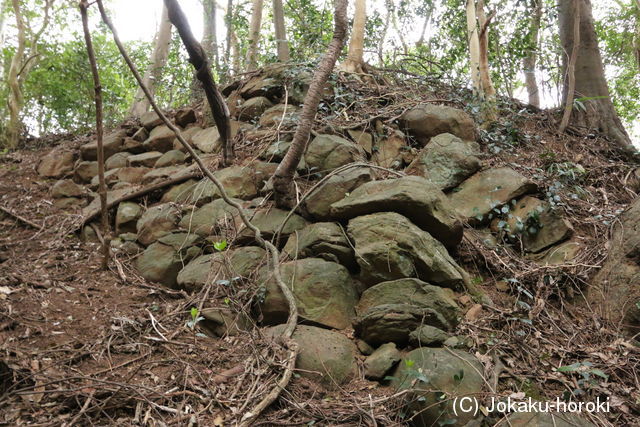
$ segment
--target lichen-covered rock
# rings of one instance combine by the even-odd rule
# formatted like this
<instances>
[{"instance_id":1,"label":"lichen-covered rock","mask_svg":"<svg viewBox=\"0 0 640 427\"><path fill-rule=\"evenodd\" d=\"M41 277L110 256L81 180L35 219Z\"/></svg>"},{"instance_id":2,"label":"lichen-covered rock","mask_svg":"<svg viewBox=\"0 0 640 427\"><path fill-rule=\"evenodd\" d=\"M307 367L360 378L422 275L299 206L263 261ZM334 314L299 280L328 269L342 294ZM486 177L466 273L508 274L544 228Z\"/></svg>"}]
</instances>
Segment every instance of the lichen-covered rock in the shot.
<instances>
[{"instance_id":1,"label":"lichen-covered rock","mask_svg":"<svg viewBox=\"0 0 640 427\"><path fill-rule=\"evenodd\" d=\"M334 218L347 219L377 212L387 212L391 211L400 213L441 242L448 248L455 248L461 241L463 232L462 225L444 193L432 183L421 177L407 176L401 178L367 182L355 189L345 198L331 205L331 211Z\"/></svg>"},{"instance_id":2,"label":"lichen-covered rock","mask_svg":"<svg viewBox=\"0 0 640 427\"><path fill-rule=\"evenodd\" d=\"M357 372L357 367L355 355L357 351L352 341L342 334L313 326L297 325L292 337L298 345L299 349L295 365L301 376L321 384L330 389L335 389L353 379ZM281 325L265 330L266 335L275 338L282 334L285 325Z\"/></svg>"},{"instance_id":3,"label":"lichen-covered rock","mask_svg":"<svg viewBox=\"0 0 640 427\"><path fill-rule=\"evenodd\" d=\"M383 379L386 373L390 371L393 367L401 358L401 353L396 347L395 343L388 343L381 346L373 352L370 356L366 358L364 363L365 371L365 377L369 379L378 380Z\"/></svg>"},{"instance_id":4,"label":"lichen-covered rock","mask_svg":"<svg viewBox=\"0 0 640 427\"><path fill-rule=\"evenodd\" d=\"M489 220L488 215L494 208L499 207L523 195L535 192L537 187L533 182L512 169L507 167L503 167L485 170L477 173L462 183L449 194L449 200L461 217L472 223L485 222Z\"/></svg>"},{"instance_id":5,"label":"lichen-covered rock","mask_svg":"<svg viewBox=\"0 0 640 427\"><path fill-rule=\"evenodd\" d=\"M355 250L358 255L356 259L361 268L361 278L367 285L372 285L382 282L401 278L414 277L445 287L456 288L464 282L463 271L450 256L445 247L428 233L422 230L413 224L405 217L399 214L391 212L384 212L358 217L349 221L348 228L348 234L355 243Z\"/></svg>"},{"instance_id":6,"label":"lichen-covered rock","mask_svg":"<svg viewBox=\"0 0 640 427\"><path fill-rule=\"evenodd\" d=\"M339 224L328 222L310 224L301 230L291 234L282 252L288 255L290 259L308 258L312 257L319 258L339 263L351 270L355 269L357 265L355 259L354 252L347 238L345 233Z\"/></svg>"},{"instance_id":7,"label":"lichen-covered rock","mask_svg":"<svg viewBox=\"0 0 640 427\"><path fill-rule=\"evenodd\" d=\"M329 178L316 189L311 192L307 197L305 201L305 206L308 213L314 218L320 220L327 220L331 219L331 205L336 202L344 198L348 194L363 184L372 180L371 168L352 168L334 175Z\"/></svg>"},{"instance_id":8,"label":"lichen-covered rock","mask_svg":"<svg viewBox=\"0 0 640 427\"><path fill-rule=\"evenodd\" d=\"M74 179L83 183L90 183L94 176L98 175L98 163L95 161L81 161L76 164L74 171Z\"/></svg>"},{"instance_id":9,"label":"lichen-covered rock","mask_svg":"<svg viewBox=\"0 0 640 427\"><path fill-rule=\"evenodd\" d=\"M626 211L620 216L619 221L615 221L611 239L609 243L610 251L602 267L593 279L588 289L587 299L590 301L592 309L615 324L620 324L630 336L640 333L640 199L636 199Z\"/></svg>"},{"instance_id":10,"label":"lichen-covered rock","mask_svg":"<svg viewBox=\"0 0 640 427\"><path fill-rule=\"evenodd\" d=\"M179 224L181 228L203 236L213 235L217 227L229 223L240 225L236 220L237 210L228 204L222 199L217 199L195 210L185 214ZM239 199L231 199L236 202L241 204L244 202Z\"/></svg>"},{"instance_id":11,"label":"lichen-covered rock","mask_svg":"<svg viewBox=\"0 0 640 427\"><path fill-rule=\"evenodd\" d=\"M148 167L150 168L154 166L158 159L162 157L163 153L156 151L152 151L130 156L126 159L126 166L131 167Z\"/></svg>"},{"instance_id":12,"label":"lichen-covered rock","mask_svg":"<svg viewBox=\"0 0 640 427\"><path fill-rule=\"evenodd\" d=\"M178 251L171 246L159 242L155 242L148 246L140 256L136 259L136 266L142 277L150 281L159 283L172 288L176 288L176 281L178 274L193 253L187 249L183 251Z\"/></svg>"},{"instance_id":13,"label":"lichen-covered rock","mask_svg":"<svg viewBox=\"0 0 640 427\"><path fill-rule=\"evenodd\" d=\"M43 157L39 162L37 167L37 171L40 176L51 178L61 178L68 175L73 171L74 165L74 153L70 151L54 150Z\"/></svg>"},{"instance_id":14,"label":"lichen-covered rock","mask_svg":"<svg viewBox=\"0 0 640 427\"><path fill-rule=\"evenodd\" d=\"M403 128L410 133L420 142L424 145L428 142L430 138L443 133L450 133L464 140L475 140L475 125L473 119L468 114L461 110L454 108L440 105L424 104L415 107L401 115L400 122Z\"/></svg>"},{"instance_id":15,"label":"lichen-covered rock","mask_svg":"<svg viewBox=\"0 0 640 427\"><path fill-rule=\"evenodd\" d=\"M124 151L122 152L116 153L106 159L105 164L105 170L110 170L125 167L127 166L127 158L132 155L131 153Z\"/></svg>"},{"instance_id":16,"label":"lichen-covered rock","mask_svg":"<svg viewBox=\"0 0 640 427\"><path fill-rule=\"evenodd\" d=\"M188 144L193 145L193 137L201 131L204 130L200 127L195 125L189 127L181 132L182 137ZM173 150L179 150L183 152L187 151L185 147L181 144L177 137L173 140Z\"/></svg>"},{"instance_id":17,"label":"lichen-covered rock","mask_svg":"<svg viewBox=\"0 0 640 427\"><path fill-rule=\"evenodd\" d=\"M204 153L216 153L220 151L222 147L222 140L218 128L214 126L212 127L206 128L194 134L191 139L192 144ZM234 138L237 134L240 128L240 122L234 121L230 121L231 138Z\"/></svg>"},{"instance_id":18,"label":"lichen-covered rock","mask_svg":"<svg viewBox=\"0 0 640 427\"><path fill-rule=\"evenodd\" d=\"M304 157L307 167L314 172L324 174L334 169L356 161L365 159L365 151L359 146L350 141L335 135L330 135L322 134L315 137L309 144Z\"/></svg>"},{"instance_id":19,"label":"lichen-covered rock","mask_svg":"<svg viewBox=\"0 0 640 427\"><path fill-rule=\"evenodd\" d=\"M474 356L458 350L442 349L422 347L412 351L405 355L393 375L392 386L399 390L410 389L408 403L409 416L415 416L412 423L417 426L435 426L442 420L447 420L447 425L456 426L464 426L474 418L475 414L461 410L452 406L458 402L454 397L467 396L474 396L481 392L485 381L482 376L483 366ZM419 375L416 382L416 375Z\"/></svg>"},{"instance_id":20,"label":"lichen-covered rock","mask_svg":"<svg viewBox=\"0 0 640 427\"><path fill-rule=\"evenodd\" d=\"M276 236L280 231L280 237L279 244L284 245L289 235L294 232L302 229L309 224L304 218L297 214L293 214L287 219L290 212L275 208L262 208L255 211L251 217L251 221L261 232L263 238L270 240ZM250 230L246 228L236 237L242 243L254 241L254 233ZM239 223L239 219L235 220Z\"/></svg>"},{"instance_id":21,"label":"lichen-covered rock","mask_svg":"<svg viewBox=\"0 0 640 427\"><path fill-rule=\"evenodd\" d=\"M85 192L84 188L75 183L71 180L63 180L57 181L54 185L51 190L51 196L56 199L64 198L69 197L81 197Z\"/></svg>"},{"instance_id":22,"label":"lichen-covered rock","mask_svg":"<svg viewBox=\"0 0 640 427\"><path fill-rule=\"evenodd\" d=\"M243 312L238 312L225 308L205 308L200 313L203 319L198 325L201 326L212 333L215 336L219 337L232 336L236 336L243 332L251 329L251 319Z\"/></svg>"},{"instance_id":23,"label":"lichen-covered rock","mask_svg":"<svg viewBox=\"0 0 640 427\"><path fill-rule=\"evenodd\" d=\"M347 269L339 264L316 258L308 258L281 264L280 269L283 281L291 288L295 297L301 319L333 328L342 329L349 327L355 314L354 307L357 302L357 292ZM274 278L271 270L264 268L259 275L259 281L266 289L265 300L258 305L265 324L276 324L285 322L288 315L288 305Z\"/></svg>"},{"instance_id":24,"label":"lichen-covered rock","mask_svg":"<svg viewBox=\"0 0 640 427\"><path fill-rule=\"evenodd\" d=\"M286 126L294 124L298 120L300 108L290 104L285 106L284 104L278 104L264 111L259 120L259 124L261 127L268 128L276 127L279 125Z\"/></svg>"},{"instance_id":25,"label":"lichen-covered rock","mask_svg":"<svg viewBox=\"0 0 640 427\"><path fill-rule=\"evenodd\" d=\"M105 159L122 150L122 145L126 134L126 130L119 130L105 136L103 140L103 145L104 157ZM81 158L86 161L93 161L97 160L97 140L85 144L80 147Z\"/></svg>"},{"instance_id":26,"label":"lichen-covered rock","mask_svg":"<svg viewBox=\"0 0 640 427\"><path fill-rule=\"evenodd\" d=\"M200 290L206 283L215 280L229 280L235 277L248 278L265 261L266 253L263 248L248 246L250 247L242 247L224 252L218 252L211 254L202 255L194 259L181 270L177 277L177 283L180 287L190 291Z\"/></svg>"},{"instance_id":27,"label":"lichen-covered rock","mask_svg":"<svg viewBox=\"0 0 640 427\"><path fill-rule=\"evenodd\" d=\"M186 156L182 151L178 150L170 150L165 153L159 158L157 160L153 166L156 168L161 168L176 165L182 164L185 162Z\"/></svg>"},{"instance_id":28,"label":"lichen-covered rock","mask_svg":"<svg viewBox=\"0 0 640 427\"><path fill-rule=\"evenodd\" d=\"M444 192L457 186L480 169L481 163L477 155L480 151L477 143L463 140L449 133L434 136L427 145L420 151L415 159L406 170L407 173L425 177Z\"/></svg>"},{"instance_id":29,"label":"lichen-covered rock","mask_svg":"<svg viewBox=\"0 0 640 427\"><path fill-rule=\"evenodd\" d=\"M176 228L180 214L179 209L169 203L155 206L145 211L137 222L137 227L138 239L140 243L146 246L152 243L162 236L171 232Z\"/></svg>"},{"instance_id":30,"label":"lichen-covered rock","mask_svg":"<svg viewBox=\"0 0 640 427\"><path fill-rule=\"evenodd\" d=\"M137 229L136 223L142 214L142 207L137 203L125 201L119 204L117 210L115 223L116 229L116 234L129 233L135 233Z\"/></svg>"},{"instance_id":31,"label":"lichen-covered rock","mask_svg":"<svg viewBox=\"0 0 640 427\"><path fill-rule=\"evenodd\" d=\"M152 169L145 167L125 167L117 169L117 177L120 182L124 182L134 184L139 184L143 182L145 177Z\"/></svg>"},{"instance_id":32,"label":"lichen-covered rock","mask_svg":"<svg viewBox=\"0 0 640 427\"><path fill-rule=\"evenodd\" d=\"M450 336L444 331L438 328L428 325L422 325L409 334L409 343L415 347L422 347L441 346Z\"/></svg>"}]
</instances>

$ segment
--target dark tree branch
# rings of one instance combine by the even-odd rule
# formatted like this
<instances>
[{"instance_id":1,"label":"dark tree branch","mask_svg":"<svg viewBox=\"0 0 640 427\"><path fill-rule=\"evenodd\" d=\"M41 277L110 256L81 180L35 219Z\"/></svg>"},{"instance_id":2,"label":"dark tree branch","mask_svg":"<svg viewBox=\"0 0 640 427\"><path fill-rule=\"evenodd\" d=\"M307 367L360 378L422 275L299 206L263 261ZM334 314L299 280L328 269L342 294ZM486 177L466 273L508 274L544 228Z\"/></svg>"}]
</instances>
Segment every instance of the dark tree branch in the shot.
<instances>
[{"instance_id":1,"label":"dark tree branch","mask_svg":"<svg viewBox=\"0 0 640 427\"><path fill-rule=\"evenodd\" d=\"M189 55L189 61L196 70L196 76L202 85L222 141L223 156L222 165L229 166L233 161L234 156L231 135L230 117L228 108L222 96L218 90L215 81L211 72L209 63L205 52L201 45L193 35L187 19L182 10L177 0L164 0L165 5L169 13L169 18L171 22L177 30Z\"/></svg>"}]
</instances>

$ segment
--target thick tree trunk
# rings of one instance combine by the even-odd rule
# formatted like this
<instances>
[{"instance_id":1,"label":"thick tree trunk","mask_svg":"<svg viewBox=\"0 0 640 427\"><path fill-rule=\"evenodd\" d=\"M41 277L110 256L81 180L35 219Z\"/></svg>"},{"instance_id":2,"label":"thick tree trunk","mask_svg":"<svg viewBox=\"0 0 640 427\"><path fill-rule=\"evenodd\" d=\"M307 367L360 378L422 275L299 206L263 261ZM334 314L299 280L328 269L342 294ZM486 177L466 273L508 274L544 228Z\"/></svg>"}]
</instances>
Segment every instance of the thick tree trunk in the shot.
<instances>
[{"instance_id":1,"label":"thick tree trunk","mask_svg":"<svg viewBox=\"0 0 640 427\"><path fill-rule=\"evenodd\" d=\"M216 22L217 6L216 0L203 0L203 35L202 42L203 48L208 57L212 59L214 68L217 72L219 69L219 60L217 40L217 36L216 32L217 28Z\"/></svg>"},{"instance_id":2,"label":"thick tree trunk","mask_svg":"<svg viewBox=\"0 0 640 427\"><path fill-rule=\"evenodd\" d=\"M575 96L582 99L586 111L573 109L572 118L574 124L592 130L596 130L607 136L611 141L628 154L633 154L637 153L616 112L612 102L606 80L594 25L590 0L580 0L579 14L580 24L579 30L580 36L575 67ZM567 71L569 63L569 55L573 51L574 41L574 31L573 24L576 13L574 0L558 0L559 12L559 31L563 49L565 54L563 60L564 79L563 102L564 106L569 96L568 89L569 77Z\"/></svg>"},{"instance_id":3,"label":"thick tree trunk","mask_svg":"<svg viewBox=\"0 0 640 427\"><path fill-rule=\"evenodd\" d=\"M347 58L341 67L344 71L358 73L362 73L364 64L364 43L366 23L366 0L355 0L355 10L353 26L349 43Z\"/></svg>"},{"instance_id":4,"label":"thick tree trunk","mask_svg":"<svg viewBox=\"0 0 640 427\"><path fill-rule=\"evenodd\" d=\"M335 8L334 17L335 23L333 37L325 54L315 71L307 94L305 98L300 120L295 132L290 148L274 174L273 181L275 199L278 206L292 208L295 204L295 191L293 180L295 171L304 153L315 118L318 106L322 96L323 88L333 69L344 44L347 33L348 22L346 16L346 11L348 0L335 0Z\"/></svg>"},{"instance_id":5,"label":"thick tree trunk","mask_svg":"<svg viewBox=\"0 0 640 427\"><path fill-rule=\"evenodd\" d=\"M162 75L162 70L166 64L168 57L170 47L172 27L171 22L169 21L167 8L163 7L161 18L154 42L154 48L149 66L143 78L146 85L154 95L156 84L160 79ZM149 111L150 105L142 90L138 89L134 98L134 101L130 109L130 114L135 117L139 117L143 114Z\"/></svg>"},{"instance_id":6,"label":"thick tree trunk","mask_svg":"<svg viewBox=\"0 0 640 427\"><path fill-rule=\"evenodd\" d=\"M525 83L528 95L528 100L529 104L536 107L540 107L540 96L536 76L537 51L539 47L539 33L542 15L542 0L531 0L530 7L532 12L529 30L529 37L530 47L525 58L523 60Z\"/></svg>"},{"instance_id":7,"label":"thick tree trunk","mask_svg":"<svg viewBox=\"0 0 640 427\"><path fill-rule=\"evenodd\" d=\"M273 0L273 14L278 60L281 62L288 62L290 59L289 45L286 33L284 10L282 0Z\"/></svg>"},{"instance_id":8,"label":"thick tree trunk","mask_svg":"<svg viewBox=\"0 0 640 427\"><path fill-rule=\"evenodd\" d=\"M19 0L12 0L14 15L16 19L17 39L17 44L15 53L11 61L7 77L7 82L9 90L8 106L9 112L9 121L7 125L7 148L14 148L18 145L22 124L20 117L20 113L23 105L23 97L22 88L19 81L19 73L25 58L26 32L26 28Z\"/></svg>"},{"instance_id":9,"label":"thick tree trunk","mask_svg":"<svg viewBox=\"0 0 640 427\"><path fill-rule=\"evenodd\" d=\"M263 4L263 0L252 0L252 13L249 31L249 43L246 60L247 70L252 71L257 68L257 62L258 48L260 37L260 31L262 20Z\"/></svg>"}]
</instances>

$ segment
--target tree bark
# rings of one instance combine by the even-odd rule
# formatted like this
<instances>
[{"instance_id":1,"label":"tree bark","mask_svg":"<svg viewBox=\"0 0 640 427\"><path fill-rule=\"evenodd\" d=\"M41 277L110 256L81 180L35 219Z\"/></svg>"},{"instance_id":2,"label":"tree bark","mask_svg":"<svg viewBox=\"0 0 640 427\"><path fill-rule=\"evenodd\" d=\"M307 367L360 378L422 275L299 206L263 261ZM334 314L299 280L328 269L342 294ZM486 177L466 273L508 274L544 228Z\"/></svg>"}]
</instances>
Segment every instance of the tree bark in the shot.
<instances>
[{"instance_id":1,"label":"tree bark","mask_svg":"<svg viewBox=\"0 0 640 427\"><path fill-rule=\"evenodd\" d=\"M598 131L609 138L611 142L626 153L632 155L637 155L637 151L634 147L616 112L611 99L605 75L594 24L590 0L579 0L580 41L578 47L575 69L575 96L584 99L585 111L574 109L571 116L572 121L575 125ZM573 0L558 0L559 16L559 30L562 47L565 53L563 60L563 73L564 77L563 100L564 106L569 96L568 54L573 51L574 41L573 25L576 12L576 8Z\"/></svg>"},{"instance_id":2,"label":"tree bark","mask_svg":"<svg viewBox=\"0 0 640 427\"><path fill-rule=\"evenodd\" d=\"M102 265L102 270L107 270L110 250L110 235L107 206L107 194L105 178L105 164L103 142L103 122L102 91L96 59L88 23L88 17L87 12L88 4L87 0L81 0L79 7L81 14L83 26L83 31L94 84L94 94L96 113L97 153L98 172L99 182L99 192L101 212L101 221L103 237L102 242L102 250L103 254Z\"/></svg>"},{"instance_id":3,"label":"tree bark","mask_svg":"<svg viewBox=\"0 0 640 427\"><path fill-rule=\"evenodd\" d=\"M344 71L356 73L360 73L364 72L363 68L364 64L364 42L367 16L366 15L366 0L355 0L355 8L354 21L350 39L347 57L341 67Z\"/></svg>"},{"instance_id":4,"label":"tree bark","mask_svg":"<svg viewBox=\"0 0 640 427\"><path fill-rule=\"evenodd\" d=\"M203 48L208 57L212 58L214 70L219 71L219 60L217 40L217 33L216 35L217 27L216 22L217 8L217 4L216 0L203 0L203 37L202 42Z\"/></svg>"},{"instance_id":5,"label":"tree bark","mask_svg":"<svg viewBox=\"0 0 640 427\"><path fill-rule=\"evenodd\" d=\"M193 35L187 20L177 0L163 0L168 11L168 15L171 22L176 28L189 55L189 60L196 71L196 76L201 82L215 122L222 140L223 155L221 164L225 167L233 163L233 149L231 135L230 117L228 107L222 96L218 90L210 69L207 57L202 47Z\"/></svg>"},{"instance_id":6,"label":"tree bark","mask_svg":"<svg viewBox=\"0 0 640 427\"><path fill-rule=\"evenodd\" d=\"M385 7L386 11L383 29L380 35L380 38L378 42L377 50L379 62L379 66L382 67L384 64L384 45L386 38L387 33L389 28L391 15L391 10L393 6L391 3L391 0L385 0Z\"/></svg>"},{"instance_id":7,"label":"tree bark","mask_svg":"<svg viewBox=\"0 0 640 427\"><path fill-rule=\"evenodd\" d=\"M523 60L523 66L525 79L525 83L528 95L528 100L529 104L536 107L540 107L540 95L536 77L537 51L539 47L539 33L542 15L542 0L531 0L530 7L532 12L529 30L529 39L530 47L528 50L527 55Z\"/></svg>"},{"instance_id":8,"label":"tree bark","mask_svg":"<svg viewBox=\"0 0 640 427\"><path fill-rule=\"evenodd\" d=\"M572 36L573 44L566 70L566 87L567 85L566 96L563 115L558 130L559 133L564 133L568 125L573 107L575 90L575 69L580 43L580 0L574 0L574 15L573 32Z\"/></svg>"},{"instance_id":9,"label":"tree bark","mask_svg":"<svg viewBox=\"0 0 640 427\"><path fill-rule=\"evenodd\" d=\"M7 147L12 149L17 147L22 127L20 116L23 103L23 97L22 88L19 81L19 73L24 61L26 45L26 28L19 0L11 0L16 21L17 37L17 43L16 50L10 64L7 78L7 82L9 90L8 106L9 112L9 121L7 125Z\"/></svg>"},{"instance_id":10,"label":"tree bark","mask_svg":"<svg viewBox=\"0 0 640 427\"><path fill-rule=\"evenodd\" d=\"M172 27L171 22L169 21L167 8L164 6L162 12L161 18L154 42L154 48L149 66L145 73L144 78L145 85L151 90L152 94L155 94L156 83L159 81L162 75L162 70L166 64L170 48ZM139 117L143 114L149 111L150 105L144 94L140 88L138 88L132 105L130 109L130 114L135 117Z\"/></svg>"},{"instance_id":11,"label":"tree bark","mask_svg":"<svg viewBox=\"0 0 640 427\"><path fill-rule=\"evenodd\" d=\"M638 68L639 73L640 71L640 0L636 0L635 5L635 29L634 45L636 61Z\"/></svg>"},{"instance_id":12,"label":"tree bark","mask_svg":"<svg viewBox=\"0 0 640 427\"><path fill-rule=\"evenodd\" d=\"M284 10L282 0L273 0L273 13L277 52L277 57L280 62L288 62L290 59L289 45L286 33Z\"/></svg>"},{"instance_id":13,"label":"tree bark","mask_svg":"<svg viewBox=\"0 0 640 427\"><path fill-rule=\"evenodd\" d=\"M252 71L257 68L257 62L258 48L260 36L260 31L262 19L263 5L263 0L252 0L252 13L249 31L249 43L246 60L247 70Z\"/></svg>"},{"instance_id":14,"label":"tree bark","mask_svg":"<svg viewBox=\"0 0 640 427\"><path fill-rule=\"evenodd\" d=\"M334 22L335 20L333 37L325 54L315 71L309 89L305 98L302 112L290 148L274 174L273 181L275 201L277 206L290 208L295 205L295 190L293 182L295 171L304 153L316 115L318 106L321 99L323 88L331 73L346 39L348 26L346 11L348 0L335 0Z\"/></svg>"}]
</instances>

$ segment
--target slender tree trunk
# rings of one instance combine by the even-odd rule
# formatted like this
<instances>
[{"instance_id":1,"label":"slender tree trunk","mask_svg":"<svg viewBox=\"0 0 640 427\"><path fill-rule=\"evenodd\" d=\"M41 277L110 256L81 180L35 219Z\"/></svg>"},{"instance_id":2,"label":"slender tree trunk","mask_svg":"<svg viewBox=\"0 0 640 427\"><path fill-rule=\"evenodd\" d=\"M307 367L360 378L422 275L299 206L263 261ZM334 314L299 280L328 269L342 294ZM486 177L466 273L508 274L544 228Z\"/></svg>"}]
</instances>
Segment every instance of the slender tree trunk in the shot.
<instances>
[{"instance_id":1,"label":"slender tree trunk","mask_svg":"<svg viewBox=\"0 0 640 427\"><path fill-rule=\"evenodd\" d=\"M257 68L257 62L258 48L260 37L260 31L262 19L263 5L263 0L252 0L252 13L249 32L249 43L246 60L247 70L252 71Z\"/></svg>"},{"instance_id":2,"label":"slender tree trunk","mask_svg":"<svg viewBox=\"0 0 640 427\"><path fill-rule=\"evenodd\" d=\"M426 31L430 22L431 16L432 16L433 8L434 7L430 6L426 13L425 19L423 24L420 37L416 43L416 47L420 47L424 45L425 38L426 34Z\"/></svg>"},{"instance_id":3,"label":"slender tree trunk","mask_svg":"<svg viewBox=\"0 0 640 427\"><path fill-rule=\"evenodd\" d=\"M335 23L333 37L325 54L315 71L309 89L305 98L300 120L295 132L290 148L274 174L273 181L275 199L278 206L292 208L295 204L295 190L293 182L295 171L306 149L307 143L315 118L318 106L322 96L323 88L331 73L346 39L348 24L346 14L348 0L335 0L335 8L334 17Z\"/></svg>"},{"instance_id":4,"label":"slender tree trunk","mask_svg":"<svg viewBox=\"0 0 640 427\"><path fill-rule=\"evenodd\" d=\"M171 40L172 25L168 17L167 7L163 7L162 14L154 44L154 48L149 66L145 73L144 77L145 85L155 94L156 83L161 79L162 71L167 62ZM141 89L138 89L134 98L134 101L130 109L130 114L135 117L139 117L143 114L149 111L150 105Z\"/></svg>"},{"instance_id":5,"label":"slender tree trunk","mask_svg":"<svg viewBox=\"0 0 640 427\"><path fill-rule=\"evenodd\" d=\"M288 62L290 59L290 54L289 45L286 33L284 10L282 0L273 0L273 13L277 52L278 60L281 62Z\"/></svg>"},{"instance_id":6,"label":"slender tree trunk","mask_svg":"<svg viewBox=\"0 0 640 427\"><path fill-rule=\"evenodd\" d=\"M482 101L482 112L481 114L484 127L488 126L497 119L496 102L496 93L491 79L488 58L488 30L490 21L493 16L487 18L484 11L484 0L468 0L466 8L467 12L467 24L470 59L470 69L472 82L475 91Z\"/></svg>"},{"instance_id":7,"label":"slender tree trunk","mask_svg":"<svg viewBox=\"0 0 640 427\"><path fill-rule=\"evenodd\" d=\"M401 43L403 49L403 53L406 55L408 52L408 45L406 41L403 33L400 29L398 25L396 9L395 6L392 9L391 15L391 19L393 27ZM393 2L390 3L393 4Z\"/></svg>"},{"instance_id":8,"label":"slender tree trunk","mask_svg":"<svg viewBox=\"0 0 640 427\"><path fill-rule=\"evenodd\" d=\"M528 100L529 104L540 108L540 96L536 76L537 53L539 46L539 33L542 15L542 0L531 0L530 7L532 12L529 30L529 39L530 47L528 50L527 55L523 60L523 64L525 79L525 83L528 95Z\"/></svg>"},{"instance_id":9,"label":"slender tree trunk","mask_svg":"<svg viewBox=\"0 0 640 427\"><path fill-rule=\"evenodd\" d=\"M355 0L355 8L354 21L350 39L347 57L341 67L344 71L358 73L364 72L363 68L364 64L364 43L366 23L366 0Z\"/></svg>"},{"instance_id":10,"label":"slender tree trunk","mask_svg":"<svg viewBox=\"0 0 640 427\"><path fill-rule=\"evenodd\" d=\"M611 141L625 152L632 155L638 155L616 112L611 99L605 75L594 25L590 0L579 0L580 38L577 54L575 69L575 95L584 99L585 111L574 109L571 117L574 124L598 131L607 136ZM573 51L574 41L574 30L573 25L576 14L576 8L573 0L558 0L559 12L559 31L563 49L565 53L563 60L564 79L563 98L564 106L569 96L569 76L568 69L569 61L568 54Z\"/></svg>"},{"instance_id":11,"label":"slender tree trunk","mask_svg":"<svg viewBox=\"0 0 640 427\"><path fill-rule=\"evenodd\" d=\"M196 76L201 82L212 113L213 117L222 140L222 148L223 154L221 164L228 167L232 162L234 157L231 134L230 117L227 105L217 88L215 81L212 75L206 54L200 44L193 35L187 20L177 0L164 0L164 4L168 11L168 15L171 22L176 28L188 53L190 62L196 71Z\"/></svg>"},{"instance_id":12,"label":"slender tree trunk","mask_svg":"<svg viewBox=\"0 0 640 427\"><path fill-rule=\"evenodd\" d=\"M386 36L389 28L391 15L391 9L394 5L390 4L391 0L387 0L385 3L386 12L383 30L382 31L378 43L377 52L378 50L379 65L381 68L384 64L384 44L386 40Z\"/></svg>"},{"instance_id":13,"label":"slender tree trunk","mask_svg":"<svg viewBox=\"0 0 640 427\"><path fill-rule=\"evenodd\" d=\"M634 43L636 60L639 72L640 72L640 0L636 0L635 5L635 19L636 19L635 23L636 27Z\"/></svg>"},{"instance_id":14,"label":"slender tree trunk","mask_svg":"<svg viewBox=\"0 0 640 427\"><path fill-rule=\"evenodd\" d=\"M8 148L14 148L18 145L22 124L20 117L20 113L23 105L23 97L22 88L19 81L19 77L20 69L24 61L26 41L26 28L19 0L12 0L14 15L16 19L17 39L17 45L15 53L11 61L8 73L7 80L9 91L8 107L9 111L9 121L7 127L7 144Z\"/></svg>"},{"instance_id":15,"label":"slender tree trunk","mask_svg":"<svg viewBox=\"0 0 640 427\"><path fill-rule=\"evenodd\" d=\"M203 0L203 37L202 42L203 48L208 57L212 59L214 69L219 73L219 60L217 40L217 33L216 35L217 27L216 23L217 5L216 0Z\"/></svg>"},{"instance_id":16,"label":"slender tree trunk","mask_svg":"<svg viewBox=\"0 0 640 427\"><path fill-rule=\"evenodd\" d=\"M87 0L81 0L79 5L82 19L84 36L94 84L96 116L97 150L97 154L99 185L99 193L101 209L101 222L103 235L102 244L103 259L102 260L102 269L106 270L108 265L110 246L110 237L107 207L107 193L104 172L105 174L103 139L103 120L102 91L96 59L88 23L88 19L87 10L88 4Z\"/></svg>"}]
</instances>

